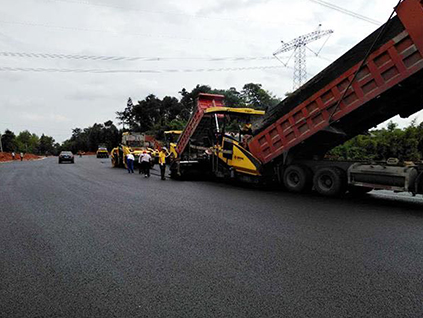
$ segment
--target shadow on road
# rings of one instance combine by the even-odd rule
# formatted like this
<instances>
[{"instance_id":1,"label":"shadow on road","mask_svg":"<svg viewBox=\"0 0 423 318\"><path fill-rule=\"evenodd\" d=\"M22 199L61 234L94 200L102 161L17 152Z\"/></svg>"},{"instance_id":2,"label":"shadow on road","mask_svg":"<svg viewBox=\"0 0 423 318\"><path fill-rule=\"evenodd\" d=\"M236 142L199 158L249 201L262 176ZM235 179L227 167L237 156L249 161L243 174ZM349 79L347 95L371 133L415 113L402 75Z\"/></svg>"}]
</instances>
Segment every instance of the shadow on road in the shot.
<instances>
[{"instance_id":1,"label":"shadow on road","mask_svg":"<svg viewBox=\"0 0 423 318\"><path fill-rule=\"evenodd\" d=\"M360 196L352 195L348 193L340 197L323 197L315 192L303 193L292 193L287 191L281 186L271 185L261 186L251 185L244 183L229 183L222 181L209 181L217 186L223 188L241 189L247 191L272 194L291 200L298 200L298 203L309 201L321 204L328 203L339 205L340 209L348 206L348 208L360 206L362 208L366 206L374 211L377 208L385 213L404 214L423 217L423 195L418 195L414 197L410 194L406 193L396 193L388 191L374 191Z\"/></svg>"}]
</instances>

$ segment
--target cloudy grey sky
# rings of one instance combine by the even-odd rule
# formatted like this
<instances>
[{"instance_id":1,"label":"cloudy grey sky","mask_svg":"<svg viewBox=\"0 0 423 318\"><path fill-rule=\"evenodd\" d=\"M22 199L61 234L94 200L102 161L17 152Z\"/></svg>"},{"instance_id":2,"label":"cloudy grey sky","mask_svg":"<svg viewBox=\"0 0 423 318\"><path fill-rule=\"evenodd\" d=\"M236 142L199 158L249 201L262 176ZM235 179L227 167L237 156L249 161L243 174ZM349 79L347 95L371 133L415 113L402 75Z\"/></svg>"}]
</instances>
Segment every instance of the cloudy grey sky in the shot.
<instances>
[{"instance_id":1,"label":"cloudy grey sky","mask_svg":"<svg viewBox=\"0 0 423 318\"><path fill-rule=\"evenodd\" d=\"M259 83L279 97L292 90L292 60L288 68L267 68L283 65L274 59L228 60L212 60L223 57L272 57L272 53L279 48L281 40L288 41L300 35L314 31L320 23L323 29L333 29L335 33L328 40L319 58L308 52L307 72L315 75L375 29L375 25L328 8L310 0L182 0L178 1L164 0L149 1L145 0L1 0L0 13L0 114L0 133L8 128L16 133L26 129L39 135L46 133L60 142L70 137L72 128L85 127L111 119L116 122L115 112L124 109L128 97L139 100L152 93L160 97L167 95L177 96L182 86L190 90L197 84L206 84L216 88L236 87L239 91L246 82ZM397 0L326 0L338 6L382 22L388 18ZM93 58L54 58L31 53L89 56ZM130 57L163 58L159 61L144 59L107 59L103 57ZM325 40L320 40L308 46L315 51L319 50ZM27 53L23 56L5 56L4 52ZM73 72L58 72L54 70L73 70ZM122 72L97 72L97 70L116 71ZM289 53L280 57L287 60ZM237 68L230 72L226 68ZM16 71L17 67L26 71Z\"/></svg>"}]
</instances>

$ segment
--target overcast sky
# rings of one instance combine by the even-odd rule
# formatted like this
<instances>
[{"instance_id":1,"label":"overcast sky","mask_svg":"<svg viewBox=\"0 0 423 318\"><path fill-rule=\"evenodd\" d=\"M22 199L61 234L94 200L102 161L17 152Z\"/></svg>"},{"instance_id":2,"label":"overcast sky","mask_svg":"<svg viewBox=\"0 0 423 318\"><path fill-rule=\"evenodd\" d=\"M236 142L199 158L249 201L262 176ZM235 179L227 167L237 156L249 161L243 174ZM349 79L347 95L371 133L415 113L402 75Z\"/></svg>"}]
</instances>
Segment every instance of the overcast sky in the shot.
<instances>
[{"instance_id":1,"label":"overcast sky","mask_svg":"<svg viewBox=\"0 0 423 318\"><path fill-rule=\"evenodd\" d=\"M279 48L281 40L288 41L300 35L314 31L320 23L323 29L335 30L318 57L308 50L307 72L313 76L377 28L376 25L328 8L310 0L187 0L174 1L158 0L1 0L0 13L0 116L0 134L9 128L16 133L26 129L39 135L46 133L60 142L70 137L72 127L86 127L112 119L116 123L115 112L123 110L129 96L135 101L143 99L148 94L177 96L182 87L191 90L197 83L224 89L234 87L240 90L245 83L259 83L279 97L292 90L293 61L285 68L265 68L283 65L274 59L228 60L211 60L223 57L270 57ZM381 22L388 18L398 0L326 0L338 6ZM86 58L59 58L31 56L33 53L78 55ZM104 57L140 57L165 59L160 61L117 59L108 60ZM310 49L318 51L326 40L322 39L309 45ZM26 53L23 57L5 56L4 52ZM291 54L285 54L280 57L286 61ZM97 70L108 71L118 70L123 72L97 72ZM71 70L75 72L55 72L55 70ZM21 67L26 71L11 71ZM42 70L29 73L28 69ZM238 68L230 71L226 68ZM418 116L419 123L423 116ZM247 68L266 67L261 69Z\"/></svg>"}]
</instances>

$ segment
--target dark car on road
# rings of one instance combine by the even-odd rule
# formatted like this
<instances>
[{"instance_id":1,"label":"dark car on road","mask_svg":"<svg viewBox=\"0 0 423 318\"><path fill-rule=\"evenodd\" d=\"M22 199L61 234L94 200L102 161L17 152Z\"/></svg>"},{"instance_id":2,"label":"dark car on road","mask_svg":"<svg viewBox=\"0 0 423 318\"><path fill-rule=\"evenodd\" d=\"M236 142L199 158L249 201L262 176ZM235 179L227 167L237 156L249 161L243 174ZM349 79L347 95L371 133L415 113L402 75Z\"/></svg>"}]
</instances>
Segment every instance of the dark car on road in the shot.
<instances>
[{"instance_id":1,"label":"dark car on road","mask_svg":"<svg viewBox=\"0 0 423 318\"><path fill-rule=\"evenodd\" d=\"M63 162L67 161L73 163L74 163L74 156L72 152L70 151L62 151L59 155L58 159L58 163L61 164Z\"/></svg>"}]
</instances>

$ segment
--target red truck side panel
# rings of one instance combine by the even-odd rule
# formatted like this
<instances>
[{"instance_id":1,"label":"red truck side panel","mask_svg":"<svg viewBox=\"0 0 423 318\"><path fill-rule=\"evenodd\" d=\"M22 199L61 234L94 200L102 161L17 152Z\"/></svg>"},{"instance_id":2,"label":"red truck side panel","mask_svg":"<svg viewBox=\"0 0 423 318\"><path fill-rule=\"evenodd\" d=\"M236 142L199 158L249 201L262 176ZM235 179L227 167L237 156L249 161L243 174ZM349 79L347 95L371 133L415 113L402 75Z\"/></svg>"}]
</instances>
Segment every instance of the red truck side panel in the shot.
<instances>
[{"instance_id":1,"label":"red truck side panel","mask_svg":"<svg viewBox=\"0 0 423 318\"><path fill-rule=\"evenodd\" d=\"M419 71L423 69L423 0L405 0L397 9L398 15L405 28L405 30L381 46L369 56L365 65L359 72L357 77L337 109L336 106L362 62L358 63L333 81L321 89L255 136L249 145L250 151L265 164L277 158L293 147L305 141L318 132L329 126L330 115L334 112L332 120L337 121L374 99Z\"/></svg>"}]
</instances>

